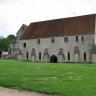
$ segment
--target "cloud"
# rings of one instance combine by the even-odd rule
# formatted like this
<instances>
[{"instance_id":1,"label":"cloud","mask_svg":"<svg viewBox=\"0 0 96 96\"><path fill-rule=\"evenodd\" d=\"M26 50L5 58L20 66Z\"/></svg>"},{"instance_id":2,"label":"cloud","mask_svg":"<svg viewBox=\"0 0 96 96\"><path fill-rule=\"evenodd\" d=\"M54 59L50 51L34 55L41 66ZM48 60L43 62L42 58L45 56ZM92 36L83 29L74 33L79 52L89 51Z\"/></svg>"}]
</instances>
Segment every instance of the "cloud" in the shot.
<instances>
[{"instance_id":1,"label":"cloud","mask_svg":"<svg viewBox=\"0 0 96 96\"><path fill-rule=\"evenodd\" d=\"M3 36L7 36L9 34L16 34L16 33L22 24L24 23L28 25L29 25L30 22L32 22L44 20L59 18L69 17L70 16L86 14L95 13L96 11L96 7L95 5L96 1L94 0L0 0L0 10L3 10L1 11L0 12L0 35L2 34Z\"/></svg>"}]
</instances>

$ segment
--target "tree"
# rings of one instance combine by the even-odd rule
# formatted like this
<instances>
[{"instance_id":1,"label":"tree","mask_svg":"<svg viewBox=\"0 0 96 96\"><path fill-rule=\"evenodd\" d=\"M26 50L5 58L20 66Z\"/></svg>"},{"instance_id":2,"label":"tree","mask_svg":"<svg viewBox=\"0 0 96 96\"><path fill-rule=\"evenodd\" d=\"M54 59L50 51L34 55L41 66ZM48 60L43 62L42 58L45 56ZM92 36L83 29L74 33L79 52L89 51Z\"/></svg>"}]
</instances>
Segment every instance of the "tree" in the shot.
<instances>
[{"instance_id":1,"label":"tree","mask_svg":"<svg viewBox=\"0 0 96 96\"><path fill-rule=\"evenodd\" d=\"M15 35L10 34L12 35L7 36L7 39L9 39L13 41L17 40L16 39Z\"/></svg>"},{"instance_id":2,"label":"tree","mask_svg":"<svg viewBox=\"0 0 96 96\"><path fill-rule=\"evenodd\" d=\"M14 35L10 35L6 38L2 37L1 39L0 37L0 52L4 51L8 51L9 45L14 43L16 38Z\"/></svg>"},{"instance_id":3,"label":"tree","mask_svg":"<svg viewBox=\"0 0 96 96\"><path fill-rule=\"evenodd\" d=\"M1 39L0 40L0 49L1 53L3 51L8 51L8 48L11 43L13 43L13 41L7 38L3 38Z\"/></svg>"}]
</instances>

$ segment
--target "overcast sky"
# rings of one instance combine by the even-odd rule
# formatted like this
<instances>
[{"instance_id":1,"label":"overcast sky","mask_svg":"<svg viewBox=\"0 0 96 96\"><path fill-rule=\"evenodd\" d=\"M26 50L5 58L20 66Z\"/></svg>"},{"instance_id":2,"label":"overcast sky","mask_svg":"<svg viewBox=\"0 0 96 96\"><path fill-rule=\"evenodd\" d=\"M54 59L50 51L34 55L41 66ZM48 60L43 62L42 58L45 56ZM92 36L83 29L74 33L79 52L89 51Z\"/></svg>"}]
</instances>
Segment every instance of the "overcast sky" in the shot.
<instances>
[{"instance_id":1,"label":"overcast sky","mask_svg":"<svg viewBox=\"0 0 96 96\"><path fill-rule=\"evenodd\" d=\"M76 16L80 15L91 14L96 13L96 0L0 0L0 36L4 36L5 37L9 35L9 34L13 34L15 35L17 31L18 31L22 24L24 24L28 25L32 22L40 21L45 20L60 18Z\"/></svg>"}]
</instances>

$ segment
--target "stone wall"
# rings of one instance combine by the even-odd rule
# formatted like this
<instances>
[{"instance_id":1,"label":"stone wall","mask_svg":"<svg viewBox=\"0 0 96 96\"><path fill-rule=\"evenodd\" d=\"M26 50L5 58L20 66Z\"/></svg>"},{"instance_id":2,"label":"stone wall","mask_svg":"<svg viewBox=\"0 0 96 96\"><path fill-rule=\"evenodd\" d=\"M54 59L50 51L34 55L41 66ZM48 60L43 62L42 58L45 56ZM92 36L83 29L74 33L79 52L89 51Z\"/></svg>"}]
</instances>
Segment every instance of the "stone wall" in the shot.
<instances>
[{"instance_id":1,"label":"stone wall","mask_svg":"<svg viewBox=\"0 0 96 96\"><path fill-rule=\"evenodd\" d=\"M96 65L96 54L92 54L92 63L95 63Z\"/></svg>"},{"instance_id":2,"label":"stone wall","mask_svg":"<svg viewBox=\"0 0 96 96\"><path fill-rule=\"evenodd\" d=\"M46 48L48 49L49 57L49 63L50 61L50 57L53 55L55 55L58 59L58 62L77 62L77 59L73 59L77 56L74 56L75 53L74 52L75 47L78 46L79 48L79 55L78 59L79 58L78 62L90 62L92 61L91 56L91 50L92 44L93 46L95 42L94 35L83 35L84 36L84 40L83 42L81 38L82 36L82 35L78 35L78 42L76 42L76 36L65 36L68 37L68 42L64 42L64 37L51 37L55 39L55 42L53 43L51 43L51 38L40 38L40 44L37 44L37 39L25 40L21 40L20 43L20 49L22 50L23 56L23 60L32 60L31 52L32 54L32 48L34 48L36 53L36 59L35 59L32 61L36 60L34 61L40 61L42 62L47 61L42 57L44 57L44 53ZM59 49L61 48L63 49L64 57L64 61L60 56L58 57ZM41 60L39 60L39 52L41 52ZM70 60L68 60L68 53L70 53ZM84 60L84 53L86 53L86 60ZM26 43L26 48L23 47L23 44ZM27 54L28 52L28 59L27 57L26 53ZM61 60L63 61L60 61Z\"/></svg>"}]
</instances>

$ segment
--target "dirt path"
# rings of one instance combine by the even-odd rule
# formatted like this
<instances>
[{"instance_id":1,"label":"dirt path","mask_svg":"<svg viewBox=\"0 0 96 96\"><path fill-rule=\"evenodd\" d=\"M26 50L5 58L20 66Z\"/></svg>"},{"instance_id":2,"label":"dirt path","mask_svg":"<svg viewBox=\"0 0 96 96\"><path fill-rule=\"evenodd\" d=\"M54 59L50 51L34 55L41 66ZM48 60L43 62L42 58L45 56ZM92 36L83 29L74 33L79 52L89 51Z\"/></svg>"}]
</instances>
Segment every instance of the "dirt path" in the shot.
<instances>
[{"instance_id":1,"label":"dirt path","mask_svg":"<svg viewBox=\"0 0 96 96\"><path fill-rule=\"evenodd\" d=\"M58 96L56 95L47 95L33 92L21 91L16 89L12 89L0 87L0 96Z\"/></svg>"}]
</instances>

